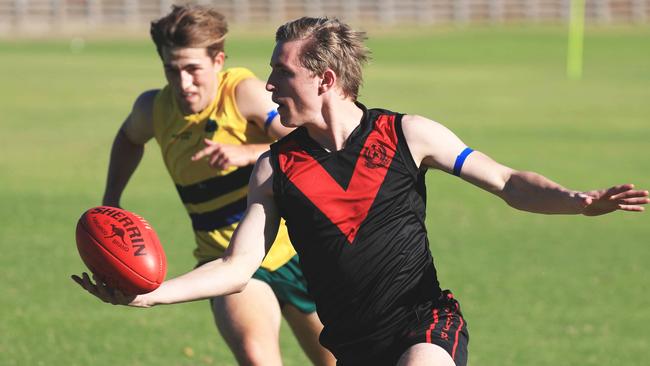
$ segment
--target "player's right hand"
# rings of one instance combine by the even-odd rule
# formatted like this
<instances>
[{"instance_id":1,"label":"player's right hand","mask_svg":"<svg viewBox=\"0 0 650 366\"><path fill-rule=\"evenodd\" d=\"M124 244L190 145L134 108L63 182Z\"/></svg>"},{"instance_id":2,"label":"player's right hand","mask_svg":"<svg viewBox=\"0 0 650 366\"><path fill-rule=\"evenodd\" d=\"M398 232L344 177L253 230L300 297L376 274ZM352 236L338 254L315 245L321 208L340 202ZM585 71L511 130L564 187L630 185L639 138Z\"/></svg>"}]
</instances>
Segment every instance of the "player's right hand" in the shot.
<instances>
[{"instance_id":1,"label":"player's right hand","mask_svg":"<svg viewBox=\"0 0 650 366\"><path fill-rule=\"evenodd\" d=\"M243 167L252 164L254 164L259 155L253 145L242 145L224 144L218 143L208 139L204 139L205 147L193 155L191 159L193 161L197 161L206 158L210 167L224 170L233 166L238 167Z\"/></svg>"},{"instance_id":2,"label":"player's right hand","mask_svg":"<svg viewBox=\"0 0 650 366\"><path fill-rule=\"evenodd\" d=\"M80 286L91 294L100 299L101 301L115 305L132 305L136 297L133 295L126 295L116 289L111 288L97 277L93 273L92 280L86 272L83 272L81 277L74 275L71 276L72 280L76 282Z\"/></svg>"}]
</instances>

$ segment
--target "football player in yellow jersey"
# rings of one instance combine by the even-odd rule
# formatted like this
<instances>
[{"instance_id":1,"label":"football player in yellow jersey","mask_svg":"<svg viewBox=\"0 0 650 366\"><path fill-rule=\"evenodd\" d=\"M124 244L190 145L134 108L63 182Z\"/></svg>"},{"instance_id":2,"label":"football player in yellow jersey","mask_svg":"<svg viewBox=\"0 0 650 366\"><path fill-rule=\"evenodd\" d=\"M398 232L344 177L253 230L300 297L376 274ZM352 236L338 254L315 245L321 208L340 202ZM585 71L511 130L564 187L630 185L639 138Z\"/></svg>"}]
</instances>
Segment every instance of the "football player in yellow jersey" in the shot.
<instances>
[{"instance_id":1,"label":"football player in yellow jersey","mask_svg":"<svg viewBox=\"0 0 650 366\"><path fill-rule=\"evenodd\" d=\"M160 147L168 170L191 217L198 247L195 252L199 265L220 256L246 206L247 185L252 166L273 140L291 131L279 123L277 113L263 82L245 69L224 70L224 42L228 26L223 15L211 8L193 5L173 6L171 13L151 24L151 35L162 61L168 85L161 90L146 91L137 98L130 114L121 126L113 143L103 204L119 207L121 195L142 157L145 143L155 137ZM308 295L295 253L285 232L279 234L267 258L243 292L210 299L216 325L240 364L247 365L282 365L279 343L280 318L285 317L308 358L316 365L333 365L335 361L332 355L318 343L318 336L322 328L312 300Z\"/></svg>"}]
</instances>

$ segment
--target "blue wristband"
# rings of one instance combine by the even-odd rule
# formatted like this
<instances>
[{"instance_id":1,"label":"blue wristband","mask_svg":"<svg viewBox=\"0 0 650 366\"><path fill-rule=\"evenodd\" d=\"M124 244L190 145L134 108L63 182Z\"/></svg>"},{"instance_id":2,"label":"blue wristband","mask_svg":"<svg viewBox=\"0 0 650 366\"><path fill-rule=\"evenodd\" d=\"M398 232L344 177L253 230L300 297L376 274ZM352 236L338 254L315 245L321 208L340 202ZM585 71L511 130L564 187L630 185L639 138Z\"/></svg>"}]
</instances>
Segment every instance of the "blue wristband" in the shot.
<instances>
[{"instance_id":1,"label":"blue wristband","mask_svg":"<svg viewBox=\"0 0 650 366\"><path fill-rule=\"evenodd\" d=\"M456 176L460 176L460 173L463 165L466 159L474 150L468 147L467 147L457 156L453 169L453 174Z\"/></svg>"},{"instance_id":2,"label":"blue wristband","mask_svg":"<svg viewBox=\"0 0 650 366\"><path fill-rule=\"evenodd\" d=\"M267 117L264 124L264 129L267 130L271 124L274 118L279 114L277 110L275 108L267 113Z\"/></svg>"}]
</instances>

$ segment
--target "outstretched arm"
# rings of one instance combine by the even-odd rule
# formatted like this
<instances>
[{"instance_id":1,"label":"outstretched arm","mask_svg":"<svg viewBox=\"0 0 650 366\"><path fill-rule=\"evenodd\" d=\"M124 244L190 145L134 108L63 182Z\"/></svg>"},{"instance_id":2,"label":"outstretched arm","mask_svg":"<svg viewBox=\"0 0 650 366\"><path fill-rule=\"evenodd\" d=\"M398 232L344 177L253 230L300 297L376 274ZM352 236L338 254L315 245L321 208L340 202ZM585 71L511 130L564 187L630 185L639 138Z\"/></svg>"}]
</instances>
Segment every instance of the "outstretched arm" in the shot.
<instances>
[{"instance_id":1,"label":"outstretched arm","mask_svg":"<svg viewBox=\"0 0 650 366\"><path fill-rule=\"evenodd\" d=\"M153 100L159 90L151 90L143 93L138 97L134 104L131 112L119 129L112 146L104 195L101 204L110 206L119 207L122 194L129 180L138 166L144 153L144 144L153 137L153 123L152 114Z\"/></svg>"},{"instance_id":2,"label":"outstretched arm","mask_svg":"<svg viewBox=\"0 0 650 366\"><path fill-rule=\"evenodd\" d=\"M526 211L549 214L582 214L591 216L604 214L617 210L641 212L645 209L642 205L649 203L648 191L635 189L632 184L619 185L606 189L581 192L569 189L537 173L515 170L498 163L483 153L475 151L466 157L461 168L459 168L460 154L467 147L455 134L440 124L419 116L403 116L403 130L410 150L416 164L452 173L455 169L461 178L500 197L512 207Z\"/></svg>"},{"instance_id":3,"label":"outstretched arm","mask_svg":"<svg viewBox=\"0 0 650 366\"><path fill-rule=\"evenodd\" d=\"M225 295L242 291L260 264L276 237L280 219L272 194L272 169L267 155L260 159L253 172L249 185L248 206L244 216L233 235L231 242L223 257L206 264L178 277L163 282L159 288L149 293L132 297L126 297L118 291L108 288L102 283L93 283L85 272L82 277L72 276L73 280L89 292L107 303L145 307L149 307L160 304L170 304L191 301Z\"/></svg>"}]
</instances>

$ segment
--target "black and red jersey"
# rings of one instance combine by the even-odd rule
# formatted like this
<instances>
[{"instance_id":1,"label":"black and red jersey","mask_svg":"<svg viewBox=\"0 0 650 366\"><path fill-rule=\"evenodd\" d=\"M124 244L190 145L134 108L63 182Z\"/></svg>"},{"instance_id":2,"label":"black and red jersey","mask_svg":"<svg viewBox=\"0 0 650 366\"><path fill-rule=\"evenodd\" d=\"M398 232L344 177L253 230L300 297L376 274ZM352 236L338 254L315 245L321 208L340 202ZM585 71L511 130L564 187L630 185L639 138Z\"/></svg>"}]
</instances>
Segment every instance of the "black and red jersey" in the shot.
<instances>
[{"instance_id":1,"label":"black and red jersey","mask_svg":"<svg viewBox=\"0 0 650 366\"><path fill-rule=\"evenodd\" d=\"M310 137L305 128L299 128L271 146L274 174L273 190L281 216L285 219L291 240L300 257L300 261L311 294L315 299L319 316L325 326L320 341L336 354L349 348L363 346L364 342L400 325L416 304L438 297L441 292L430 252L424 223L426 195L424 181L424 170L419 170L410 153L401 128L402 115L382 109L367 109L359 103L364 112L363 118L340 151L328 152Z\"/></svg>"}]
</instances>

